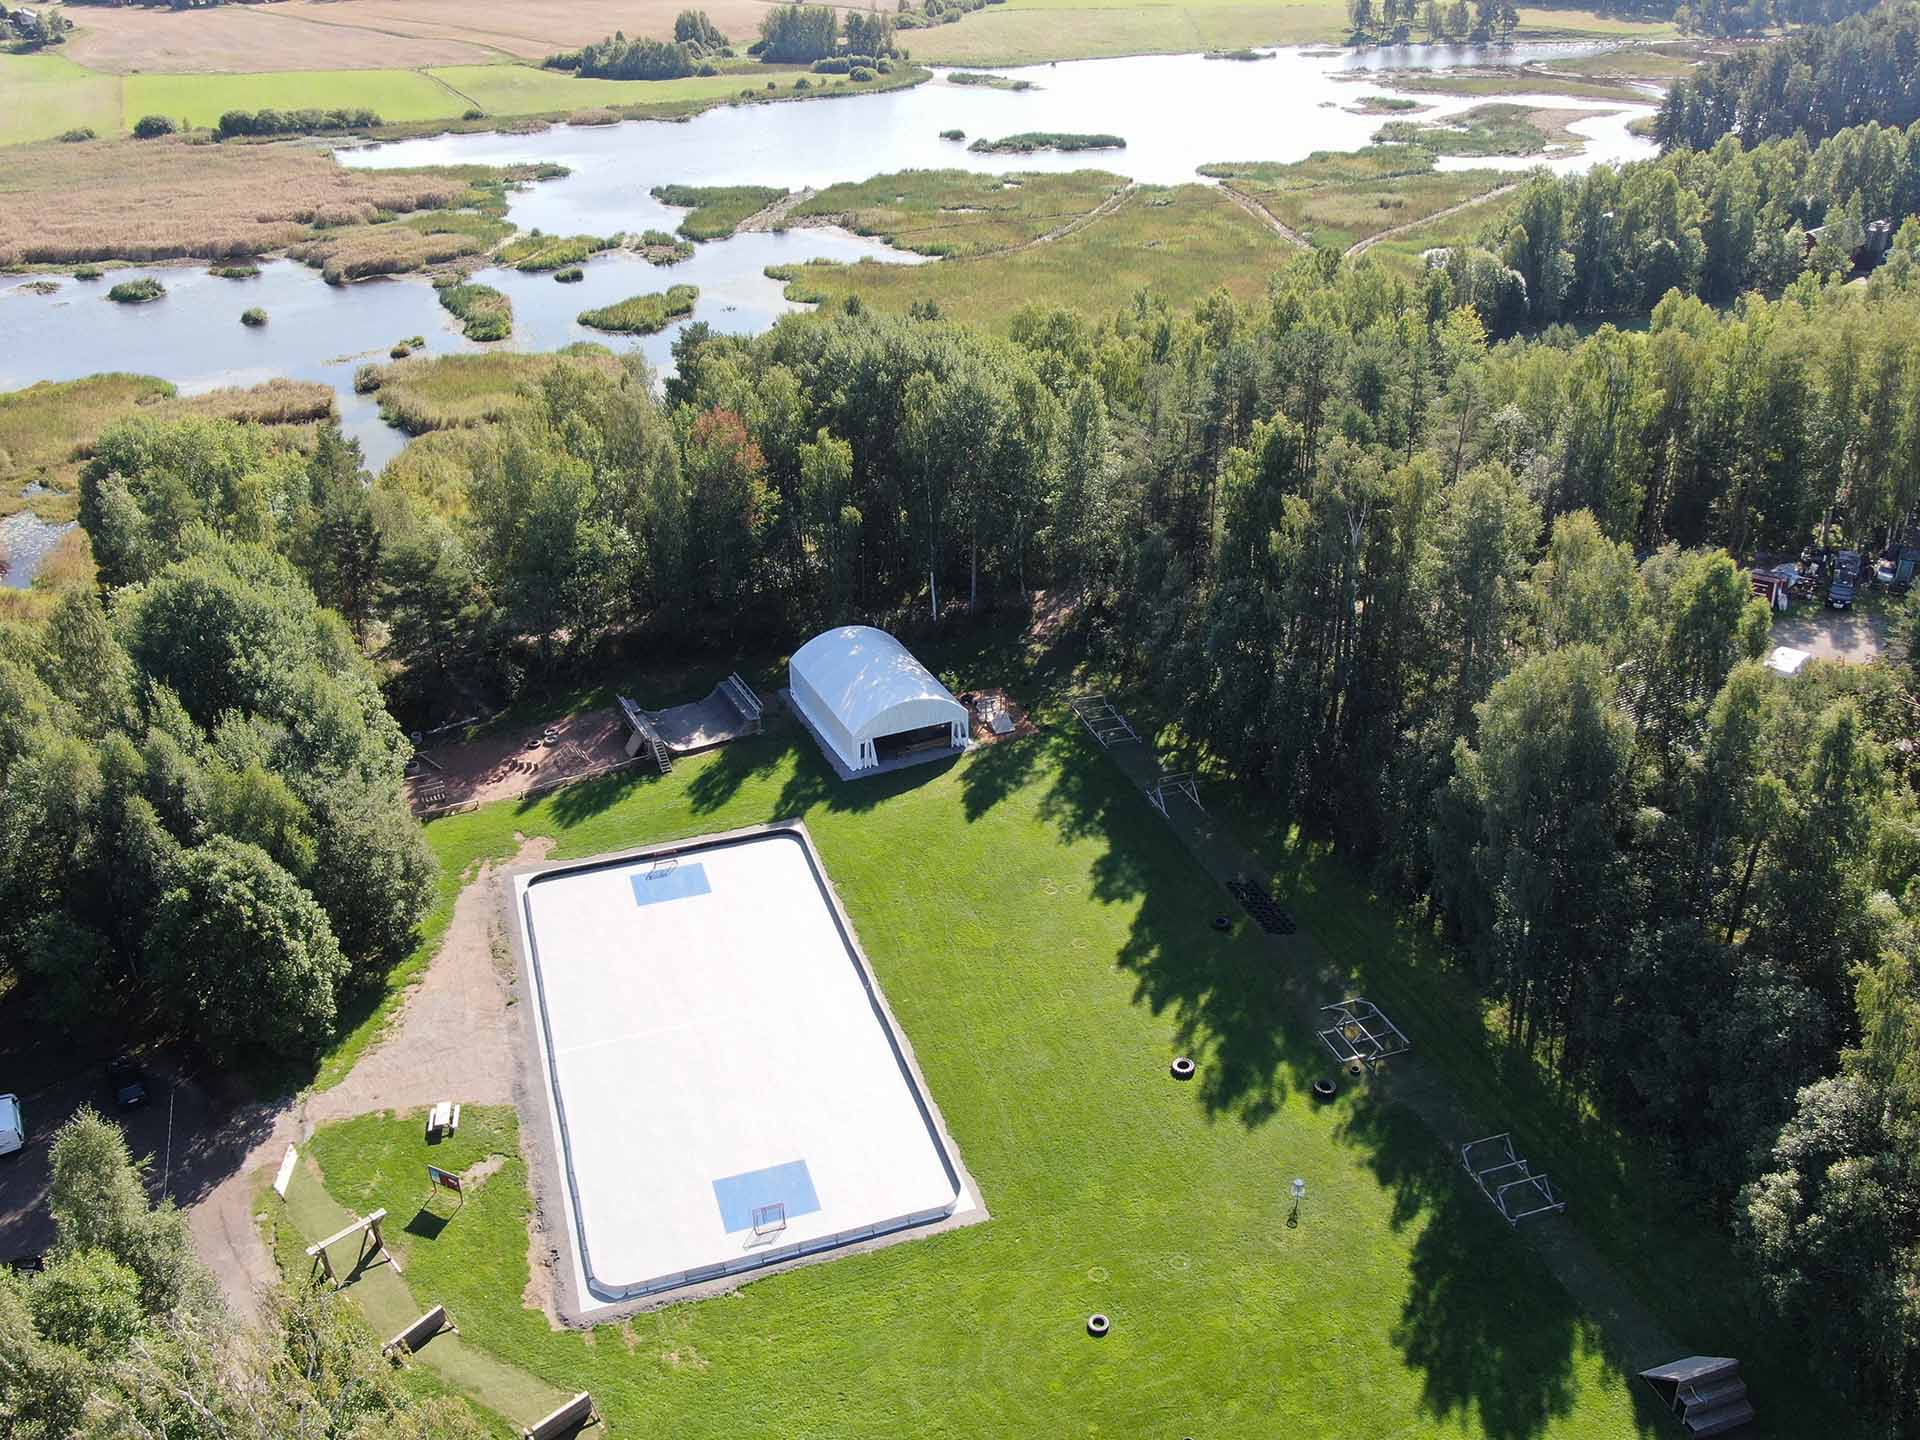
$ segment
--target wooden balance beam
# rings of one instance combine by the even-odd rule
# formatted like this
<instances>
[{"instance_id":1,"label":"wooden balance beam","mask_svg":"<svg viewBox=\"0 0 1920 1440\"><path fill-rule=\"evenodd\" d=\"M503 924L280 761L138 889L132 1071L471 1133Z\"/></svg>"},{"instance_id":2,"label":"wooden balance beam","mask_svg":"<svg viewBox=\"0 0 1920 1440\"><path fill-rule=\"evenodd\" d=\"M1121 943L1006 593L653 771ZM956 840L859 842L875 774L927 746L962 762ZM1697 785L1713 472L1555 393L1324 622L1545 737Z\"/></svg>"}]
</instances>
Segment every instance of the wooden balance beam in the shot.
<instances>
[{"instance_id":1,"label":"wooden balance beam","mask_svg":"<svg viewBox=\"0 0 1920 1440\"><path fill-rule=\"evenodd\" d=\"M552 1440L599 1419L588 1392L581 1392L533 1425L523 1429L523 1440Z\"/></svg>"},{"instance_id":2,"label":"wooden balance beam","mask_svg":"<svg viewBox=\"0 0 1920 1440\"><path fill-rule=\"evenodd\" d=\"M397 1259L385 1247L379 1226L388 1213L381 1207L365 1217L354 1222L328 1238L308 1247L306 1252L310 1259L317 1260L327 1280L338 1289L340 1282L328 1254L329 1247L357 1233L361 1235L361 1242L354 1264L356 1271L367 1254L367 1243L370 1238L376 1253L387 1261L397 1273L403 1273Z\"/></svg>"},{"instance_id":3,"label":"wooden balance beam","mask_svg":"<svg viewBox=\"0 0 1920 1440\"><path fill-rule=\"evenodd\" d=\"M444 1305L437 1305L383 1345L381 1353L390 1355L397 1350L405 1354L411 1354L443 1331L459 1334L457 1324L451 1321Z\"/></svg>"}]
</instances>

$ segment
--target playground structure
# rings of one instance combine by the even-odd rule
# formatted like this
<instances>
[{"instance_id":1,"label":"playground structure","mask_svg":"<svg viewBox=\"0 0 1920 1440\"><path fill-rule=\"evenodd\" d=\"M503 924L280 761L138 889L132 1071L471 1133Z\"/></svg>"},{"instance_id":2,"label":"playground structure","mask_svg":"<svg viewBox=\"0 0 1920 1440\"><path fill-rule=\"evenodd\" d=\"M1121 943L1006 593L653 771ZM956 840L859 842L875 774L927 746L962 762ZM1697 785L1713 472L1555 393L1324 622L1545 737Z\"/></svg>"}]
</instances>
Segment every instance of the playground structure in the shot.
<instances>
[{"instance_id":1,"label":"playground structure","mask_svg":"<svg viewBox=\"0 0 1920 1440\"><path fill-rule=\"evenodd\" d=\"M1361 1064L1371 1069L1380 1061L1405 1053L1411 1048L1409 1039L1376 1005L1362 997L1352 997L1322 1007L1322 1013L1332 1016L1332 1024L1316 1033L1342 1066Z\"/></svg>"},{"instance_id":2,"label":"playground structure","mask_svg":"<svg viewBox=\"0 0 1920 1440\"><path fill-rule=\"evenodd\" d=\"M1140 743L1140 738L1125 715L1102 694L1092 694L1072 700L1071 705L1073 711L1103 748L1110 748L1117 744Z\"/></svg>"},{"instance_id":3,"label":"playground structure","mask_svg":"<svg viewBox=\"0 0 1920 1440\"><path fill-rule=\"evenodd\" d=\"M671 772L674 755L690 755L762 731L765 711L759 697L741 676L733 672L701 700L659 711L648 711L628 696L618 696L618 704L626 731L624 750L627 757L650 759L663 775Z\"/></svg>"},{"instance_id":4,"label":"playground structure","mask_svg":"<svg viewBox=\"0 0 1920 1440\"><path fill-rule=\"evenodd\" d=\"M1545 1172L1534 1172L1528 1161L1517 1153L1510 1132L1473 1140L1459 1147L1463 1166L1508 1224L1517 1227L1521 1220L1545 1213L1563 1213L1567 1205Z\"/></svg>"},{"instance_id":5,"label":"playground structure","mask_svg":"<svg viewBox=\"0 0 1920 1440\"><path fill-rule=\"evenodd\" d=\"M397 1274L403 1273L397 1259L385 1247L380 1226L388 1214L383 1207L357 1220L327 1238L308 1247L306 1253L321 1269L327 1281L337 1289L345 1282L340 1279L328 1253L331 1246L357 1234L360 1241L352 1267L348 1271L349 1279L366 1263L369 1253L369 1241L374 1255L385 1260Z\"/></svg>"},{"instance_id":6,"label":"playground structure","mask_svg":"<svg viewBox=\"0 0 1920 1440\"><path fill-rule=\"evenodd\" d=\"M1204 813L1204 808L1198 795L1198 777L1194 772L1164 773L1145 791L1149 801L1164 817L1171 818L1169 805L1183 800Z\"/></svg>"},{"instance_id":7,"label":"playground structure","mask_svg":"<svg viewBox=\"0 0 1920 1440\"><path fill-rule=\"evenodd\" d=\"M1740 1371L1740 1361L1726 1357L1692 1356L1641 1372L1641 1376L1656 1393L1667 1410L1677 1416L1692 1437L1726 1436L1750 1424L1756 1414Z\"/></svg>"}]
</instances>

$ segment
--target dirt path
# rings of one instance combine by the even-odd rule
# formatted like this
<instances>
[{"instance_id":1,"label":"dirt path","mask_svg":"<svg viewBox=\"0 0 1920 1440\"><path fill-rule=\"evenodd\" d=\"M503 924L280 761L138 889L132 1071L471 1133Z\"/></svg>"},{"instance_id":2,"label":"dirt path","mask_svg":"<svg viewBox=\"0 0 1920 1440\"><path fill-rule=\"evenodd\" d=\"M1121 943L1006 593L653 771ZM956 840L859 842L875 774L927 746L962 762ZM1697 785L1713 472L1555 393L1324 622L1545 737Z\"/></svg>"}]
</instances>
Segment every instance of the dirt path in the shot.
<instances>
[{"instance_id":1,"label":"dirt path","mask_svg":"<svg viewBox=\"0 0 1920 1440\"><path fill-rule=\"evenodd\" d=\"M1116 211L1138 191L1138 182L1129 182L1125 187L1111 195L1092 210L1070 220L1052 230L1022 244L978 258L1014 254L1059 240Z\"/></svg>"},{"instance_id":2,"label":"dirt path","mask_svg":"<svg viewBox=\"0 0 1920 1440\"><path fill-rule=\"evenodd\" d=\"M1283 222L1254 197L1222 181L1220 187L1230 200L1290 243L1305 249L1312 248L1311 243L1302 235Z\"/></svg>"},{"instance_id":3,"label":"dirt path","mask_svg":"<svg viewBox=\"0 0 1920 1440\"><path fill-rule=\"evenodd\" d=\"M1475 198L1443 209L1421 218L1383 231L1359 241L1344 252L1343 258L1357 257L1382 241L1510 194L1519 187L1520 181L1498 187Z\"/></svg>"},{"instance_id":4,"label":"dirt path","mask_svg":"<svg viewBox=\"0 0 1920 1440\"><path fill-rule=\"evenodd\" d=\"M805 217L799 221L789 221L788 216L793 209L819 194L816 188L804 187L773 202L765 208L741 221L735 228L735 234L767 232L784 227L826 226L840 223L844 217Z\"/></svg>"},{"instance_id":5,"label":"dirt path","mask_svg":"<svg viewBox=\"0 0 1920 1440\"><path fill-rule=\"evenodd\" d=\"M237 1313L257 1318L260 1292L278 1281L277 1272L252 1216L255 1178L262 1168L277 1165L288 1144L303 1144L319 1125L374 1111L419 1108L445 1098L468 1104L511 1103L516 1045L509 1008L516 983L494 882L498 867L489 864L462 890L438 953L389 1029L338 1085L279 1106L256 1107L240 1119L253 1134L265 1132L222 1181L188 1209L198 1254L213 1270ZM552 846L549 839L526 840L508 865L543 859Z\"/></svg>"}]
</instances>

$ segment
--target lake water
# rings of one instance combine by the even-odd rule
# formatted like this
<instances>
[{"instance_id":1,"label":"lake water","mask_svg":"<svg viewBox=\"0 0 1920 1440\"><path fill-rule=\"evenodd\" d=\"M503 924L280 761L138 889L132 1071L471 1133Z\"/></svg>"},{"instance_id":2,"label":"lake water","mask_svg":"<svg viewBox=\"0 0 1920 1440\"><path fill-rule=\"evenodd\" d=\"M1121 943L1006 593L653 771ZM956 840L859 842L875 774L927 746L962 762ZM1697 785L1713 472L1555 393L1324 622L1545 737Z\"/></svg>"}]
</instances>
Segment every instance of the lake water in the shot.
<instances>
[{"instance_id":1,"label":"lake water","mask_svg":"<svg viewBox=\"0 0 1920 1440\"><path fill-rule=\"evenodd\" d=\"M912 89L800 103L723 107L682 122L639 121L598 128L555 127L535 135L452 135L341 151L342 163L375 169L442 163L561 162L573 173L514 193L509 214L523 229L595 234L673 228L682 216L647 193L660 183L772 185L796 190L908 168L956 167L981 172L1104 168L1150 184L1195 181L1197 166L1213 161L1298 160L1315 151L1364 147L1383 119L1348 109L1363 96L1386 94L1373 73L1575 58L1612 47L1563 44L1501 47L1411 46L1353 52L1284 50L1255 63L1170 55L1062 63L1011 71L1038 87L1023 93L952 84L946 73ZM380 422L373 399L352 393L352 372L407 336L426 336L428 354L472 349L421 276L328 287L306 266L276 260L251 281L218 280L196 265L112 271L115 280L153 274L169 288L165 299L139 307L107 303L104 283L64 280L50 297L24 292L25 277L0 278L0 390L116 369L160 375L190 393L281 376L330 384L337 390L344 425L376 468L400 450L406 437ZM915 262L919 259L836 229L808 228L707 242L683 265L655 268L626 253L594 258L582 284L560 286L549 277L488 268L475 277L510 294L516 315L512 349L547 350L584 338L643 353L664 367L678 326L644 339L602 336L575 323L578 311L681 282L701 287L694 318L725 332L755 333L792 308L763 267L812 259ZM1544 160L1562 170L1652 155L1653 146L1626 133L1627 122L1653 107L1543 96L1524 97L1555 108L1597 111L1571 127L1589 141L1584 149ZM984 138L1031 130L1118 133L1125 150L1022 156L976 154L938 134L951 127ZM1441 118L1486 102L1478 97L1424 96L1422 119ZM249 330L237 318L250 305L266 309L269 325ZM1538 165L1540 161L1442 161L1446 165Z\"/></svg>"}]
</instances>

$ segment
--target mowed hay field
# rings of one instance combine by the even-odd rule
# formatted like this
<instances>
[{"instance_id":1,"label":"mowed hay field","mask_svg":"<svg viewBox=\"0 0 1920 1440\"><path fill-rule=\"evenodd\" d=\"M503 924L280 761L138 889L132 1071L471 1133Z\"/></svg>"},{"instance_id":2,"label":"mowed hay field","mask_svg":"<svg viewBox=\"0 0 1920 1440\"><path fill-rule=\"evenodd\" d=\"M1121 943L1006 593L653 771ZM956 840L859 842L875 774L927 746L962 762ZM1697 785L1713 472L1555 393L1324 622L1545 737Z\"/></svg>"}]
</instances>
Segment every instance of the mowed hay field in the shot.
<instances>
[{"instance_id":1,"label":"mowed hay field","mask_svg":"<svg viewBox=\"0 0 1920 1440\"><path fill-rule=\"evenodd\" d=\"M669 80L629 81L575 77L563 72L520 65L446 67L428 72L436 81L493 115L565 113L594 107L673 106L730 98L747 88L761 93L771 81L782 91L790 91L795 80L808 73L804 68L758 67L711 76L692 76ZM816 85L822 77L808 77Z\"/></svg>"},{"instance_id":2,"label":"mowed hay field","mask_svg":"<svg viewBox=\"0 0 1920 1440\"><path fill-rule=\"evenodd\" d=\"M501 59L537 60L623 30L630 36L670 37L680 0L358 0L285 0L271 5L232 5L177 13L164 9L89 7L73 16L82 29L66 46L73 59L94 69L119 73L257 71L302 68L397 68L484 63ZM743 46L757 35L763 0L714 0L703 7L723 32Z\"/></svg>"},{"instance_id":3,"label":"mowed hay field","mask_svg":"<svg viewBox=\"0 0 1920 1440\"><path fill-rule=\"evenodd\" d=\"M1225 899L1111 762L1076 733L1060 728L951 763L847 785L833 779L811 746L774 733L679 764L668 778L632 772L434 822L427 832L444 865L442 911L477 860L513 854L520 835L557 837L556 858L803 816L992 1219L755 1281L727 1298L673 1306L586 1334L558 1330L527 1304L530 1194L511 1115L486 1110L430 1158L415 1115L367 1116L318 1132L308 1150L338 1205L413 1214L423 1162L494 1170L463 1202L390 1228L416 1308L445 1303L462 1338L564 1394L587 1388L617 1434L979 1437L1009 1435L1275 1437L1553 1437L1612 1440L1635 1431L1635 1403L1606 1318L1583 1313L1463 1179L1446 1145L1402 1109L1351 1090L1321 1107L1305 1091L1325 1059L1276 978L1288 951L1244 925L1223 938L1208 923ZM1308 1180L1305 1209L1288 1224L1288 1181ZM1112 1317L1113 1333L1097 1342L1083 1328L1095 1310ZM1185 1052L1201 1070L1184 1086L1166 1068ZM479 1398L517 1422L511 1388Z\"/></svg>"},{"instance_id":4,"label":"mowed hay field","mask_svg":"<svg viewBox=\"0 0 1920 1440\"><path fill-rule=\"evenodd\" d=\"M48 54L0 55L0 146L52 138L75 128L90 128L102 136L112 136L121 130L121 82L119 77L92 73L61 56Z\"/></svg>"},{"instance_id":5,"label":"mowed hay field","mask_svg":"<svg viewBox=\"0 0 1920 1440\"><path fill-rule=\"evenodd\" d=\"M1071 234L1009 253L916 265L816 262L785 270L789 299L831 302L852 294L887 311L905 312L918 300L933 300L944 312L1003 331L1015 312L1027 304L1060 305L1103 317L1144 288L1176 307L1190 305L1222 287L1241 302L1261 294L1271 273L1300 249L1238 206L1216 186L1189 185L1172 188L1140 187Z\"/></svg>"}]
</instances>

